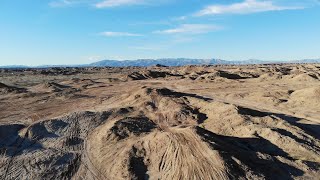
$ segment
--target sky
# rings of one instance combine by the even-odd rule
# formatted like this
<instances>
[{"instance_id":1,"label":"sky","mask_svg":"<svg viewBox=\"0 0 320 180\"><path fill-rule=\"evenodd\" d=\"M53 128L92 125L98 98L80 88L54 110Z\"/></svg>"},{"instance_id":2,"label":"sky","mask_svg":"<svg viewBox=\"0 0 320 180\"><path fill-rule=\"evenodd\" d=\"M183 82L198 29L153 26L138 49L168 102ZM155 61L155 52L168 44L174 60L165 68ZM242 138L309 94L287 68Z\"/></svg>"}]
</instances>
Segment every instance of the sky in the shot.
<instances>
[{"instance_id":1,"label":"sky","mask_svg":"<svg viewBox=\"0 0 320 180\"><path fill-rule=\"evenodd\" d=\"M0 65L40 65L63 64L85 64L105 59L126 60L156 58L215 58L227 60L245 60L249 59L272 60L290 60L320 58L320 0L0 0Z\"/></svg>"}]
</instances>

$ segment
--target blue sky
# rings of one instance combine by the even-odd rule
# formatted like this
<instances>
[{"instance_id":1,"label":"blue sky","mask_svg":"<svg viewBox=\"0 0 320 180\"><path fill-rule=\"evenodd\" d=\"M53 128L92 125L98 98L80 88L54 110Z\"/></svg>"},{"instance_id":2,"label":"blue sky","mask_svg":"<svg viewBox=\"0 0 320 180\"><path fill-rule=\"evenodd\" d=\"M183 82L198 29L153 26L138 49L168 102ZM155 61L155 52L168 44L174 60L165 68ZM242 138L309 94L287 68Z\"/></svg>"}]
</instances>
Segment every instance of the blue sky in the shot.
<instances>
[{"instance_id":1,"label":"blue sky","mask_svg":"<svg viewBox=\"0 0 320 180\"><path fill-rule=\"evenodd\" d=\"M266 60L284 60L314 58L320 58L320 0L315 0L1 0L0 5L0 65L18 64L25 65L64 64L77 64L88 63L103 59L124 59L181 57L192 58L217 58L229 60L261 59Z\"/></svg>"}]
</instances>

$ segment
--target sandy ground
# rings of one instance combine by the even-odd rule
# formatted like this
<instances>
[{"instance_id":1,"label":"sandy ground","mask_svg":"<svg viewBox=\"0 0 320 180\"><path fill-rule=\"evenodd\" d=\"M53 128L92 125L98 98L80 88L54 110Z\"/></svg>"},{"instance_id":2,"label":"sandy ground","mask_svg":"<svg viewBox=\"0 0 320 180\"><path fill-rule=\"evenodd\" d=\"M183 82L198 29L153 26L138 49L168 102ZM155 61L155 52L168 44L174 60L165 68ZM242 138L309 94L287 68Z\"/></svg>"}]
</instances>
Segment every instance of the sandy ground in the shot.
<instances>
[{"instance_id":1,"label":"sandy ground","mask_svg":"<svg viewBox=\"0 0 320 180\"><path fill-rule=\"evenodd\" d=\"M0 179L158 179L306 179L320 179L320 64L284 64L280 65L215 66L200 66L131 68L62 68L15 70L0 70Z\"/></svg>"}]
</instances>

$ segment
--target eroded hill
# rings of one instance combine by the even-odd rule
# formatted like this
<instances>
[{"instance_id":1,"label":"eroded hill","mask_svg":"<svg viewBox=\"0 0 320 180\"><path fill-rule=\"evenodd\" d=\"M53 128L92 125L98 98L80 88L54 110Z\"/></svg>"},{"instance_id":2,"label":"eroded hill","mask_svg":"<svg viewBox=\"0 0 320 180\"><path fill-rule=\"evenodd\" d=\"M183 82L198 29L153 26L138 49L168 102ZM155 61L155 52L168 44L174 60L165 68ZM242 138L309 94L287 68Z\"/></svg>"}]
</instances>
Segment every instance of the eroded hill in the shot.
<instances>
[{"instance_id":1,"label":"eroded hill","mask_svg":"<svg viewBox=\"0 0 320 180\"><path fill-rule=\"evenodd\" d=\"M10 70L0 70L0 179L169 179L317 179L320 174L320 64L291 65L214 66L201 66L130 68L65 68Z\"/></svg>"}]
</instances>

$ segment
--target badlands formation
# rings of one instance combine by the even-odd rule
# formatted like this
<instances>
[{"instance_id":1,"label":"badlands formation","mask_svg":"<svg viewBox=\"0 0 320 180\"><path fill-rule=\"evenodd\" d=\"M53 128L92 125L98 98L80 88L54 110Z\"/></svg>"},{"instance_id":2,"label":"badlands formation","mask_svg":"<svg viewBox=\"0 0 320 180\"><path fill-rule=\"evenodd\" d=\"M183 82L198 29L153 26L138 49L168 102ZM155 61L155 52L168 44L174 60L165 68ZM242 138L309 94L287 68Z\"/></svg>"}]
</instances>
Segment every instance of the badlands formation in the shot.
<instances>
[{"instance_id":1,"label":"badlands formation","mask_svg":"<svg viewBox=\"0 0 320 180\"><path fill-rule=\"evenodd\" d=\"M173 180L180 179L320 179L320 64L275 64L274 65L220 66L192 66L172 67L156 66L144 68L135 67L119 68L64 68L0 70L0 179L73 179L77 180L155 179Z\"/></svg>"}]
</instances>

